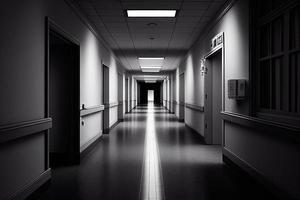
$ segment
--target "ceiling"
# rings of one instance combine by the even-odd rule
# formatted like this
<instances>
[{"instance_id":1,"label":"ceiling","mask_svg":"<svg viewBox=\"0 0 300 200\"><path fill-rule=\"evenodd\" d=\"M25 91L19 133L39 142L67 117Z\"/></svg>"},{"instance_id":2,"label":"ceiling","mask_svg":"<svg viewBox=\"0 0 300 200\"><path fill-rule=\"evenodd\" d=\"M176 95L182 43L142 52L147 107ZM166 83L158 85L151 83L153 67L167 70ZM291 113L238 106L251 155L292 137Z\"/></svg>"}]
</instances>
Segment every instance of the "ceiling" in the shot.
<instances>
[{"instance_id":1,"label":"ceiling","mask_svg":"<svg viewBox=\"0 0 300 200\"><path fill-rule=\"evenodd\" d=\"M165 57L162 70L172 70L176 68L181 59L185 54L198 36L204 29L209 21L211 20L226 1L227 0L73 0L73 2L87 18L96 30L106 41L127 70L140 70L140 65L138 57ZM174 9L179 10L175 18L126 18L126 9Z\"/></svg>"}]
</instances>

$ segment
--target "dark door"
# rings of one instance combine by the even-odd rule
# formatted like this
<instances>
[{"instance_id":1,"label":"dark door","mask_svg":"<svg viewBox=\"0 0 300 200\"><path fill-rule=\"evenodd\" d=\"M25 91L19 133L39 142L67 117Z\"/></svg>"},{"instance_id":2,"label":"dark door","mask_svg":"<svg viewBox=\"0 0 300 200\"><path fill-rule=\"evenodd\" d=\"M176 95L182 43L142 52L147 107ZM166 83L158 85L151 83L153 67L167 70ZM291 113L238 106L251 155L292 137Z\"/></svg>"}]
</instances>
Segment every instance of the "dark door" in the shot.
<instances>
[{"instance_id":1,"label":"dark door","mask_svg":"<svg viewBox=\"0 0 300 200\"><path fill-rule=\"evenodd\" d=\"M109 68L107 66L103 65L103 103L105 107L104 109L103 116L103 130L105 134L109 133L109 99Z\"/></svg>"},{"instance_id":2,"label":"dark door","mask_svg":"<svg viewBox=\"0 0 300 200\"><path fill-rule=\"evenodd\" d=\"M49 114L53 121L52 129L50 131L49 152L50 150L50 166L54 166L77 163L79 162L79 87L79 46L66 38L66 37L55 31L50 29L49 34Z\"/></svg>"},{"instance_id":3,"label":"dark door","mask_svg":"<svg viewBox=\"0 0 300 200\"><path fill-rule=\"evenodd\" d=\"M183 72L181 75L180 73L179 82L179 119L180 121L184 121L185 111L185 77Z\"/></svg>"},{"instance_id":4,"label":"dark door","mask_svg":"<svg viewBox=\"0 0 300 200\"><path fill-rule=\"evenodd\" d=\"M206 59L206 67L208 68L207 73L205 77L205 139L208 144L222 144L222 119L220 113L222 109L222 51L220 50Z\"/></svg>"}]
</instances>

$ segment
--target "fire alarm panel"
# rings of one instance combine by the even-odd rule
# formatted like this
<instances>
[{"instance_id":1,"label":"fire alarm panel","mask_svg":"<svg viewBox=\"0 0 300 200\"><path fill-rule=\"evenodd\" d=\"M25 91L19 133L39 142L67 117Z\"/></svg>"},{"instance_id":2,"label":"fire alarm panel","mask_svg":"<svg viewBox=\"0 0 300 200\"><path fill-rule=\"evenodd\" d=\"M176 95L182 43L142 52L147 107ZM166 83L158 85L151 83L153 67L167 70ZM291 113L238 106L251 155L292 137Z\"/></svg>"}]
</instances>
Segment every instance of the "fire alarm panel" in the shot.
<instances>
[{"instance_id":1,"label":"fire alarm panel","mask_svg":"<svg viewBox=\"0 0 300 200\"><path fill-rule=\"evenodd\" d=\"M241 100L246 98L246 80L244 79L232 79L228 80L228 98L233 99Z\"/></svg>"}]
</instances>

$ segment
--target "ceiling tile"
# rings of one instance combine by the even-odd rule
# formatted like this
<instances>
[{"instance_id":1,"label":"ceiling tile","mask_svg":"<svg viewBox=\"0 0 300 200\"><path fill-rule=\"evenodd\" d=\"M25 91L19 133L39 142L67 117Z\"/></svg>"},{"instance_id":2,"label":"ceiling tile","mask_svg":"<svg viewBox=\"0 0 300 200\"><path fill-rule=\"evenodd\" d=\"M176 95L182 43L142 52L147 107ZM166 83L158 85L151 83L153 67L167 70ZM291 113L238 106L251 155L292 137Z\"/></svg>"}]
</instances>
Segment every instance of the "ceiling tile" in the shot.
<instances>
[{"instance_id":1,"label":"ceiling tile","mask_svg":"<svg viewBox=\"0 0 300 200\"><path fill-rule=\"evenodd\" d=\"M81 11L87 18L99 33L110 46L115 53L120 59L125 68L129 70L140 70L137 56L165 56L163 70L171 70L177 67L179 60L187 51L192 46L193 42L203 30L208 22L213 18L215 14L221 7L226 0L134 0L75 0L75 3L80 7ZM180 9L176 18L127 18L125 9ZM148 38L155 38L153 41Z\"/></svg>"}]
</instances>

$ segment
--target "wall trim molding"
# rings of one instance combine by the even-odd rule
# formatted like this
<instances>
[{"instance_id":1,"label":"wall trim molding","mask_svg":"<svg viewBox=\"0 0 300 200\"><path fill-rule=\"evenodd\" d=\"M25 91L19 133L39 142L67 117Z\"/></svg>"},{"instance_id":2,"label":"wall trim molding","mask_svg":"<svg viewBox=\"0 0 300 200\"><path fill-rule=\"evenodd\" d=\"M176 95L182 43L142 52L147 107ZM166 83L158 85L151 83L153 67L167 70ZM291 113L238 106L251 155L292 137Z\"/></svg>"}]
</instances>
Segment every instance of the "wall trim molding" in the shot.
<instances>
[{"instance_id":1,"label":"wall trim molding","mask_svg":"<svg viewBox=\"0 0 300 200\"><path fill-rule=\"evenodd\" d=\"M119 104L118 102L112 102L114 103L109 103L109 108L117 107Z\"/></svg>"},{"instance_id":2,"label":"wall trim molding","mask_svg":"<svg viewBox=\"0 0 300 200\"><path fill-rule=\"evenodd\" d=\"M189 108L196 111L200 112L204 112L204 106L194 105L196 104L185 103L185 107L188 108Z\"/></svg>"},{"instance_id":3,"label":"wall trim molding","mask_svg":"<svg viewBox=\"0 0 300 200\"><path fill-rule=\"evenodd\" d=\"M5 125L0 126L0 143L8 142L9 141L20 138L30 135L45 131L51 128L52 126L52 119L50 118L44 118L40 119L28 121L16 123Z\"/></svg>"},{"instance_id":4,"label":"wall trim molding","mask_svg":"<svg viewBox=\"0 0 300 200\"><path fill-rule=\"evenodd\" d=\"M80 116L83 117L89 115L95 114L100 112L104 110L104 105L100 105L98 106L90 107L80 110Z\"/></svg>"},{"instance_id":5,"label":"wall trim molding","mask_svg":"<svg viewBox=\"0 0 300 200\"><path fill-rule=\"evenodd\" d=\"M47 182L51 180L51 169L49 168L41 174L34 180L30 183L26 185L13 194L9 195L7 199L17 200L18 199L25 199L31 195L36 191L43 185Z\"/></svg>"},{"instance_id":6,"label":"wall trim molding","mask_svg":"<svg viewBox=\"0 0 300 200\"><path fill-rule=\"evenodd\" d=\"M105 103L104 105L104 109L108 109L111 108L116 107L120 104L117 102L112 102L110 103Z\"/></svg>"},{"instance_id":7,"label":"wall trim molding","mask_svg":"<svg viewBox=\"0 0 300 200\"><path fill-rule=\"evenodd\" d=\"M275 134L289 138L293 140L294 141L300 142L300 127L293 126L289 125L262 119L256 117L252 117L240 114L230 112L226 111L222 111L221 113L223 120L229 122L248 127L253 129L257 129L261 130L266 134L271 134L269 133Z\"/></svg>"}]
</instances>

